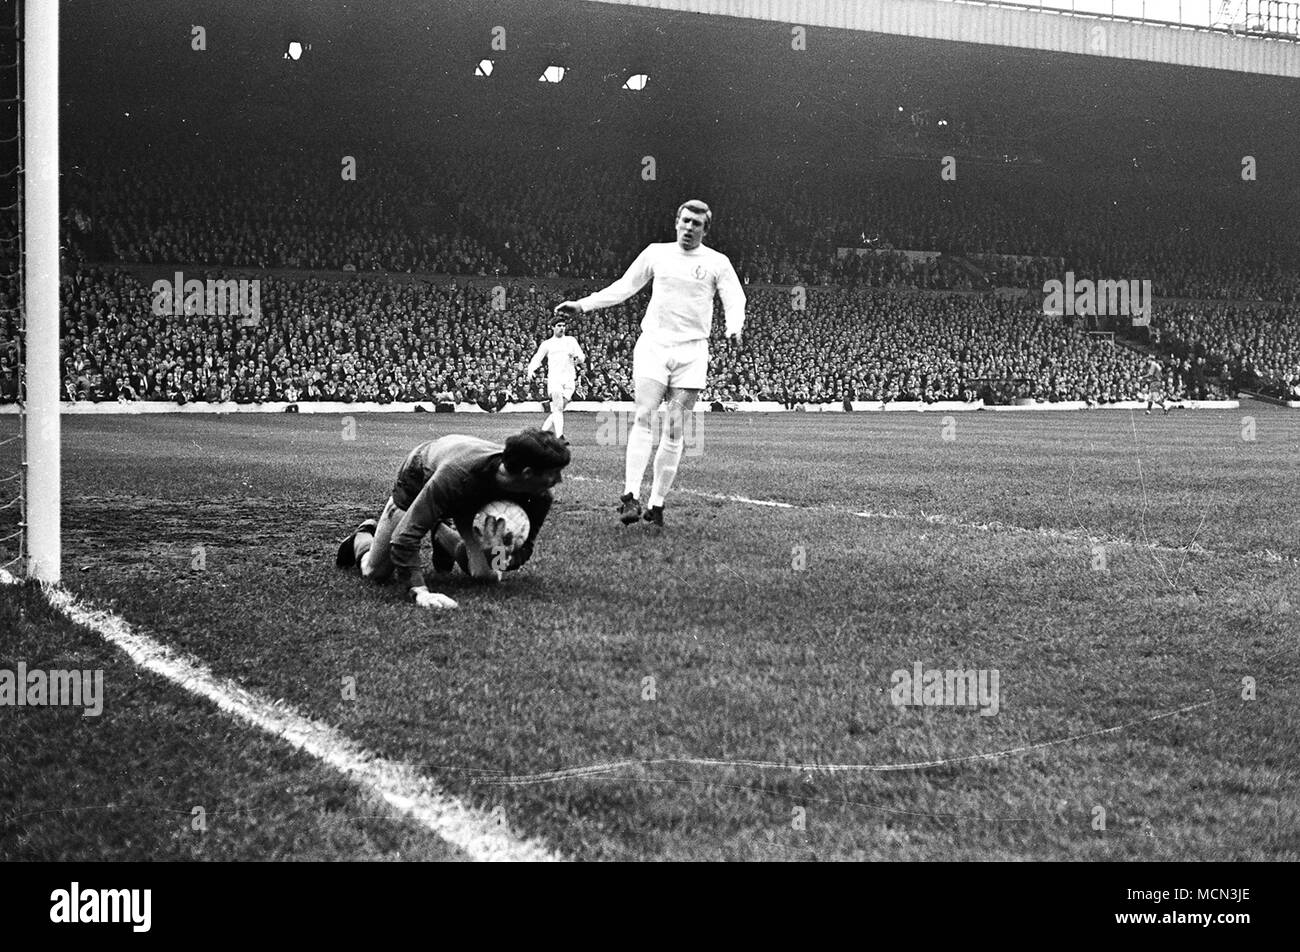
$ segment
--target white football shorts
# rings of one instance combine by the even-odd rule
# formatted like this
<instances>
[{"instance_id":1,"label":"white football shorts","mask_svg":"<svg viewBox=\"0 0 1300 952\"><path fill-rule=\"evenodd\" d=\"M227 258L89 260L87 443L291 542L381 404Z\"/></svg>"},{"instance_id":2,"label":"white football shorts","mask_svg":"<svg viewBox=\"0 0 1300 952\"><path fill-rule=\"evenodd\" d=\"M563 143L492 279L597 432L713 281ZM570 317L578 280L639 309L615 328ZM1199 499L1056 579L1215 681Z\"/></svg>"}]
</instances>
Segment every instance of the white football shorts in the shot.
<instances>
[{"instance_id":1,"label":"white football shorts","mask_svg":"<svg viewBox=\"0 0 1300 952\"><path fill-rule=\"evenodd\" d=\"M708 356L708 340L702 339L675 344L662 344L642 334L634 347L632 372L634 380L641 378L649 378L667 386L685 389L702 390L707 384Z\"/></svg>"}]
</instances>

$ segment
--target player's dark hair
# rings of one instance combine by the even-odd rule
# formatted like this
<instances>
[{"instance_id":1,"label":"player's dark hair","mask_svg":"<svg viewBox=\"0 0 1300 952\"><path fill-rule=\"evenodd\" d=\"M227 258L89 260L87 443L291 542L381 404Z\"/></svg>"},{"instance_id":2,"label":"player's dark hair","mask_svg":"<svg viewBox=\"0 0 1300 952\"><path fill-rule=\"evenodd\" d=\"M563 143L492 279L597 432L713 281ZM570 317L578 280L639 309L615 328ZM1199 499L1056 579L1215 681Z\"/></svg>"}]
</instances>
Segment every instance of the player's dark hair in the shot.
<instances>
[{"instance_id":1,"label":"player's dark hair","mask_svg":"<svg viewBox=\"0 0 1300 952\"><path fill-rule=\"evenodd\" d=\"M519 474L526 466L538 470L547 470L563 468L569 464L571 458L570 449L552 433L535 428L529 428L507 438L502 457L506 470L512 474Z\"/></svg>"},{"instance_id":2,"label":"player's dark hair","mask_svg":"<svg viewBox=\"0 0 1300 952\"><path fill-rule=\"evenodd\" d=\"M704 217L704 232L707 234L710 228L713 214L707 203L700 200L688 200L680 205L677 210L676 218L680 218L681 213L683 209L687 209L697 214L702 214Z\"/></svg>"}]
</instances>

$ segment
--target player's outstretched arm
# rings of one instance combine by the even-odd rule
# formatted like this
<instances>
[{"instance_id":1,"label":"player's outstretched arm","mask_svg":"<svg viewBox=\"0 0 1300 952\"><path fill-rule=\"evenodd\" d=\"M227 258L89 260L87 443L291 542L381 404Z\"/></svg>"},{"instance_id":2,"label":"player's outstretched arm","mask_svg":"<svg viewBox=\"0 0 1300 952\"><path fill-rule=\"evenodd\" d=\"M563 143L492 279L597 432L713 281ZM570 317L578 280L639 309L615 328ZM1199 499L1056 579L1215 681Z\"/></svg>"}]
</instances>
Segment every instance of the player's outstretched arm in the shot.
<instances>
[{"instance_id":1,"label":"player's outstretched arm","mask_svg":"<svg viewBox=\"0 0 1300 952\"><path fill-rule=\"evenodd\" d=\"M555 313L572 317L580 316L587 311L600 309L622 303L640 291L654 276L651 260L653 245L645 249L634 261L623 276L605 288L577 301L566 301L555 307Z\"/></svg>"},{"instance_id":2,"label":"player's outstretched arm","mask_svg":"<svg viewBox=\"0 0 1300 952\"><path fill-rule=\"evenodd\" d=\"M395 568L395 582L408 588L408 595L420 608L435 609L446 609L458 607L456 602L446 595L430 591L422 580L420 546L425 536L435 531L442 518L442 513L452 508L452 502L456 495L456 477L452 471L440 467L420 491L395 529L390 549Z\"/></svg>"}]
</instances>

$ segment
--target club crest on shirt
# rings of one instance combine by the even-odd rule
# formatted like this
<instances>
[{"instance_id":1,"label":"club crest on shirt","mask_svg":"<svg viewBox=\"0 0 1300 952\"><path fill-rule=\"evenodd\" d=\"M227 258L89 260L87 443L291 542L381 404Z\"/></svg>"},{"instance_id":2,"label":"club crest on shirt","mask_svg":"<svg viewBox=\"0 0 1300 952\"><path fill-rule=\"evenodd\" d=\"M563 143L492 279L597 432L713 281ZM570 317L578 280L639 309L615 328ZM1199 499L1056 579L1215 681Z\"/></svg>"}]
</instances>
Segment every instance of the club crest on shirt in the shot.
<instances>
[{"instance_id":1,"label":"club crest on shirt","mask_svg":"<svg viewBox=\"0 0 1300 952\"><path fill-rule=\"evenodd\" d=\"M707 276L707 271L703 265L697 265L693 272L693 276L698 280L704 280Z\"/></svg>"}]
</instances>

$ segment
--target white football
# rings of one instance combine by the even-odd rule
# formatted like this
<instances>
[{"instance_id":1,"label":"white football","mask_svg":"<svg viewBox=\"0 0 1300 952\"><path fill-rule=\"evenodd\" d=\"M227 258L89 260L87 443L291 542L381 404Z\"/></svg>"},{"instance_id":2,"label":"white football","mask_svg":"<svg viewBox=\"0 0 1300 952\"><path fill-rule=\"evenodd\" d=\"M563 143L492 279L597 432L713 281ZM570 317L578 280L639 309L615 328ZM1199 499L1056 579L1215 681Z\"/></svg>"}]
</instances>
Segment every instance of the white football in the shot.
<instances>
[{"instance_id":1,"label":"white football","mask_svg":"<svg viewBox=\"0 0 1300 952\"><path fill-rule=\"evenodd\" d=\"M490 551L494 545L499 544L499 536L489 532L487 525L489 519L504 519L504 528L500 531L512 533L512 548L516 548L524 543L530 531L530 521L524 509L514 502L503 500L495 500L482 507L474 517L474 526L483 541L485 549Z\"/></svg>"}]
</instances>

